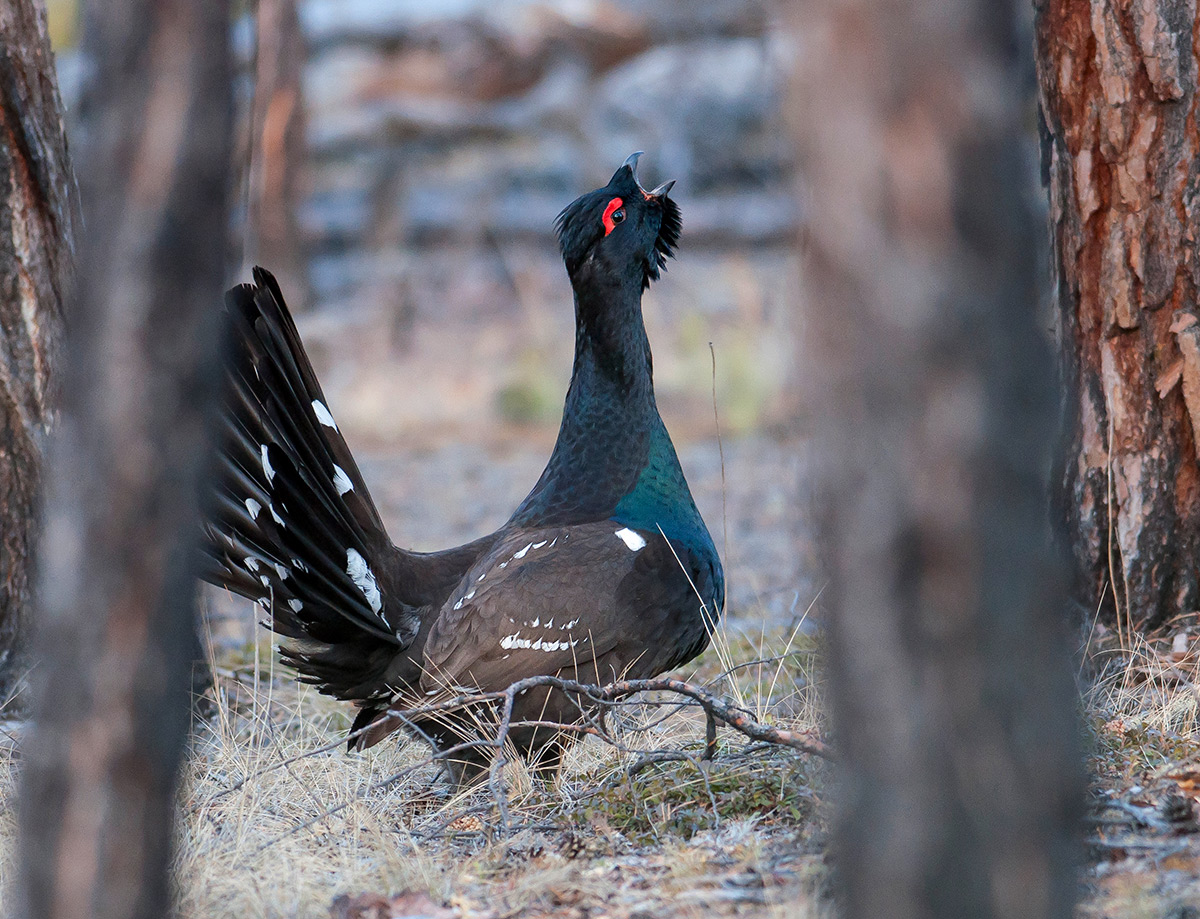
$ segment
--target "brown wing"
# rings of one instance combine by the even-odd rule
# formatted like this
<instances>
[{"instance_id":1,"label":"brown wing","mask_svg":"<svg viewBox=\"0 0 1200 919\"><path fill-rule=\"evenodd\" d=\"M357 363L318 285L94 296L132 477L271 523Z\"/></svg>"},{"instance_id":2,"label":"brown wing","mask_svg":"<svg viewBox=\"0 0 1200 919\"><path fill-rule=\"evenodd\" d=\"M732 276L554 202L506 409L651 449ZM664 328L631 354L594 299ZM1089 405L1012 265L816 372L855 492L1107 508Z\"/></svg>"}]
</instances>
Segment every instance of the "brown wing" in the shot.
<instances>
[{"instance_id":1,"label":"brown wing","mask_svg":"<svg viewBox=\"0 0 1200 919\"><path fill-rule=\"evenodd\" d=\"M590 682L606 682L626 673L635 677L657 673L697 654L708 641L687 552L658 534L637 533L610 521L583 525L514 531L502 540L471 569L440 611L424 650L425 669L421 688L427 692L453 685L490 690L501 689L524 677L545 674L575 675Z\"/></svg>"}]
</instances>

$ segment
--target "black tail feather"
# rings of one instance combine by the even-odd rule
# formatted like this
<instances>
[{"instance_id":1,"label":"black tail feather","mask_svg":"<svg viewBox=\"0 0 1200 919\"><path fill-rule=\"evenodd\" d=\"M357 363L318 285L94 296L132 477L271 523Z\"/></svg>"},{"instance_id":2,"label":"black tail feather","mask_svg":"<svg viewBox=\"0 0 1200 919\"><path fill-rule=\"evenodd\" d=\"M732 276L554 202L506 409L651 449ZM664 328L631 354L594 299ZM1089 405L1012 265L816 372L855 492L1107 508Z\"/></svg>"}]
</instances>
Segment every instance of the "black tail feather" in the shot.
<instances>
[{"instance_id":1,"label":"black tail feather","mask_svg":"<svg viewBox=\"0 0 1200 919\"><path fill-rule=\"evenodd\" d=\"M342 698L363 698L386 689L379 683L388 661L409 644L420 626L415 610L381 594L374 572L391 546L357 466L336 425L274 278L263 269L254 269L255 284L237 286L226 295L228 357L219 466L210 501L202 577L266 606L271 628L293 642L283 648L284 657L299 670L301 679Z\"/></svg>"}]
</instances>

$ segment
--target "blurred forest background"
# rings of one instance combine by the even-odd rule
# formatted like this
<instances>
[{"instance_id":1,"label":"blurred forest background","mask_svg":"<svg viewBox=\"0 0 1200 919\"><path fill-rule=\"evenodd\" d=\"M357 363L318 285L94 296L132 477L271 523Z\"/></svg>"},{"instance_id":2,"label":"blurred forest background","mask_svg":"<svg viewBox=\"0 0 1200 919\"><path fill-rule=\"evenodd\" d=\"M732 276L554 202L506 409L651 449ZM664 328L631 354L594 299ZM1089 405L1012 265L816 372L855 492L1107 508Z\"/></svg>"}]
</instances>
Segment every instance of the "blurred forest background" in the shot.
<instances>
[{"instance_id":1,"label":"blurred forest background","mask_svg":"<svg viewBox=\"0 0 1200 919\"><path fill-rule=\"evenodd\" d=\"M397 541L425 550L474 537L499 524L536 479L557 429L573 351L572 296L553 235L553 218L573 197L604 183L631 151L646 150L641 176L652 185L673 177L685 224L682 246L666 277L647 294L646 321L654 352L657 394L703 512L718 533L728 512L732 607L783 618L811 602L807 542L796 519L797 450L780 444L796 420L790 384L794 354L800 215L783 103L793 45L772 4L749 0L300 0L298 28L282 49L257 47L250 4L236 32L240 68L238 169L254 162L255 179L240 178L230 244L243 281L257 260L278 274L340 425L347 433ZM49 0L48 7L70 133L80 87L76 0ZM249 187L261 177L293 186L295 224L280 231L284 244L263 245ZM296 119L288 89L272 101L252 100L253 75L277 49L285 69L300 61ZM727 447L724 496L714 414L715 406ZM248 141L252 122L266 126Z\"/></svg>"}]
</instances>

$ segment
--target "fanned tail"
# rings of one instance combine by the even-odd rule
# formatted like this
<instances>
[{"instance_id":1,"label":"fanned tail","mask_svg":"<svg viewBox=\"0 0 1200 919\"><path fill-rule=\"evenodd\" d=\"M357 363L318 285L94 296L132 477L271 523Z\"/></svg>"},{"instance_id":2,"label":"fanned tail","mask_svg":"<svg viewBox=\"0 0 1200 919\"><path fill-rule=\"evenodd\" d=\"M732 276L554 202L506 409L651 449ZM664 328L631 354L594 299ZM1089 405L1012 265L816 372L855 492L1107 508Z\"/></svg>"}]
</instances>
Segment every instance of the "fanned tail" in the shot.
<instances>
[{"instance_id":1,"label":"fanned tail","mask_svg":"<svg viewBox=\"0 0 1200 919\"><path fill-rule=\"evenodd\" d=\"M338 698L362 700L385 691L384 674L390 662L411 643L420 625L415 610L386 595L376 575L388 552L394 552L366 486L330 411L274 277L257 267L253 283L234 287L226 296L228 354L219 461L210 499L202 577L261 604L270 613L269 627L290 640L283 647L284 658L298 670L301 679Z\"/></svg>"}]
</instances>

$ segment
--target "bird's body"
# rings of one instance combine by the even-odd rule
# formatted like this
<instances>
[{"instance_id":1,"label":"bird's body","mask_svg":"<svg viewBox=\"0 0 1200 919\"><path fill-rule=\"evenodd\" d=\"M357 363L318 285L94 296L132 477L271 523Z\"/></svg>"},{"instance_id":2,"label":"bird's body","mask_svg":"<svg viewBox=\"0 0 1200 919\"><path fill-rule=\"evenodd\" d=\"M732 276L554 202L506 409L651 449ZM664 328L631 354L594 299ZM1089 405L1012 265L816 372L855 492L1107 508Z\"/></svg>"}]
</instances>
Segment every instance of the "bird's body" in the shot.
<instances>
[{"instance_id":1,"label":"bird's body","mask_svg":"<svg viewBox=\"0 0 1200 919\"><path fill-rule=\"evenodd\" d=\"M287 639L282 652L306 682L360 707L351 746L367 747L402 725L385 712L449 693L502 690L519 679L545 674L594 683L656 675L692 659L705 647L724 598L722 567L655 404L650 349L642 320L641 296L677 243L680 217L665 188L646 193L637 182L634 156L605 187L574 201L558 219L560 243L575 293L576 345L572 377L555 448L538 482L501 529L471 543L437 553L414 553L392 545L313 373L274 279L258 270L255 281L228 294L231 346L219 476L207 528L206 579L249 597L271 610L270 626ZM487 756L468 746L479 730L477 710L409 724L441 750L456 748L454 774L462 782L477 776ZM538 688L518 697L513 720L573 723L580 718L579 700ZM563 738L547 728L516 727L509 736L520 751L541 766L556 765Z\"/></svg>"}]
</instances>

